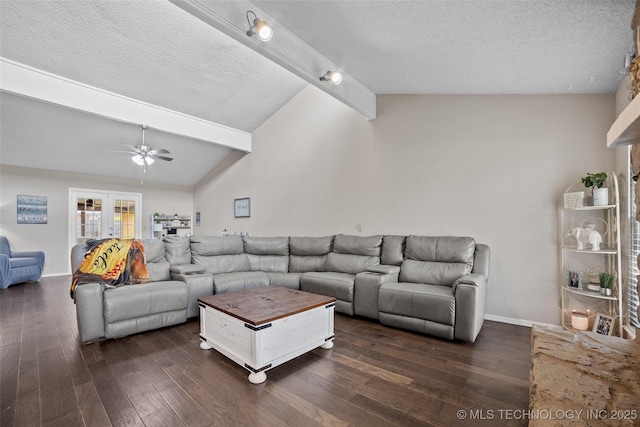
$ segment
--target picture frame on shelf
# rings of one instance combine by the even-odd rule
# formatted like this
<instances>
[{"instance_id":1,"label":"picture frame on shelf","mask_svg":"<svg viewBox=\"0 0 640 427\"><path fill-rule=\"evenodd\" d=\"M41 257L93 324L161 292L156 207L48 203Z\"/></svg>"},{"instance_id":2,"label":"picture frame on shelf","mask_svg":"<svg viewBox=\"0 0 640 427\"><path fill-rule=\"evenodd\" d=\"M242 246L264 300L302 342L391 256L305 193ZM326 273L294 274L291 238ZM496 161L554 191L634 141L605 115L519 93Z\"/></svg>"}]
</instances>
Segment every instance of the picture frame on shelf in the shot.
<instances>
[{"instance_id":1,"label":"picture frame on shelf","mask_svg":"<svg viewBox=\"0 0 640 427\"><path fill-rule=\"evenodd\" d=\"M234 199L234 218L251 217L250 208L250 198L245 198Z\"/></svg>"},{"instance_id":2,"label":"picture frame on shelf","mask_svg":"<svg viewBox=\"0 0 640 427\"><path fill-rule=\"evenodd\" d=\"M579 271L567 271L566 273L567 281L566 285L570 288L582 289L583 287L583 273Z\"/></svg>"},{"instance_id":3,"label":"picture frame on shelf","mask_svg":"<svg viewBox=\"0 0 640 427\"><path fill-rule=\"evenodd\" d=\"M602 335L611 336L613 332L615 322L615 318L601 313L597 313L594 323L592 331L594 333Z\"/></svg>"},{"instance_id":4,"label":"picture frame on shelf","mask_svg":"<svg viewBox=\"0 0 640 427\"><path fill-rule=\"evenodd\" d=\"M578 192L574 192L564 193L564 208L569 209L581 207L584 207L585 191L580 191Z\"/></svg>"}]
</instances>

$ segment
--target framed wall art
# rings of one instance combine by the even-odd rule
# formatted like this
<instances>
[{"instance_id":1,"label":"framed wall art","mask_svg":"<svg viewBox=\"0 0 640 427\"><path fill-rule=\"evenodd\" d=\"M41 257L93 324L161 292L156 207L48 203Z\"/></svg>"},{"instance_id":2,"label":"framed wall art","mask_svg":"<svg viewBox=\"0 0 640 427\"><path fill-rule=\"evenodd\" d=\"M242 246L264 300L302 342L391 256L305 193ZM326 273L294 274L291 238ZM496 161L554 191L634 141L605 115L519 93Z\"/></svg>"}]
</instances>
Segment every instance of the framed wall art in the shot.
<instances>
[{"instance_id":1,"label":"framed wall art","mask_svg":"<svg viewBox=\"0 0 640 427\"><path fill-rule=\"evenodd\" d=\"M250 217L250 198L242 198L234 200L234 217L238 218L245 217Z\"/></svg>"},{"instance_id":2,"label":"framed wall art","mask_svg":"<svg viewBox=\"0 0 640 427\"><path fill-rule=\"evenodd\" d=\"M47 224L47 197L43 196L17 195L17 224Z\"/></svg>"}]
</instances>

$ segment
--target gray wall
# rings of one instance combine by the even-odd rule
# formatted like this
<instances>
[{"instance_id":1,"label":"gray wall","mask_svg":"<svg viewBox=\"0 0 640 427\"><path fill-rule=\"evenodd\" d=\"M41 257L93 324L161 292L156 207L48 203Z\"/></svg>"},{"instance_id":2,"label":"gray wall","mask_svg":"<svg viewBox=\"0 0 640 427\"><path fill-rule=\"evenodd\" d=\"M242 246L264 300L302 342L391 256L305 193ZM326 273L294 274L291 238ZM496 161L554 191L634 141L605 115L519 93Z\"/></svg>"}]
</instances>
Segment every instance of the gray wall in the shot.
<instances>
[{"instance_id":1,"label":"gray wall","mask_svg":"<svg viewBox=\"0 0 640 427\"><path fill-rule=\"evenodd\" d=\"M492 256L488 313L494 319L559 323L559 268L558 210L563 191L587 172L616 170L616 150L606 148L606 133L614 119L614 95L485 96L417 95L378 95L378 118L371 122L316 89L309 86L254 132L252 153L210 175L195 188L194 203L202 212L201 234L217 234L224 228L234 231L247 231L255 235L396 234L467 235L491 246ZM233 218L233 198L251 197L252 217L245 220ZM363 224L363 232L356 230L357 224Z\"/></svg>"},{"instance_id":2,"label":"gray wall","mask_svg":"<svg viewBox=\"0 0 640 427\"><path fill-rule=\"evenodd\" d=\"M163 185L157 185L147 182L140 185L140 181L109 178L89 175L85 175L3 165L0 170L0 234L8 237L13 251L45 250L45 275L70 274L68 210L69 202L69 187L141 193L142 197L142 238L149 238L149 216L155 212L193 214L193 193L191 187ZM20 194L46 196L48 204L48 224L17 224L17 215L16 196Z\"/></svg>"}]
</instances>

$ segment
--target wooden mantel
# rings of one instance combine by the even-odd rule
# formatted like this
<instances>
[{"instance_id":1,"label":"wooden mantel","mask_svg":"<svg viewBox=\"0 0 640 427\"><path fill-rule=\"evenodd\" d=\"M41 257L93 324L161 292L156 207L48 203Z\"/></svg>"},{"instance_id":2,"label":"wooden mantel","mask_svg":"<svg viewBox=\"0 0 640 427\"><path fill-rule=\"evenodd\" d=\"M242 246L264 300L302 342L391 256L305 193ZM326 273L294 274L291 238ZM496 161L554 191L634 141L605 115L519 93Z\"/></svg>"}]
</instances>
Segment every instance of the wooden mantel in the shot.
<instances>
[{"instance_id":1,"label":"wooden mantel","mask_svg":"<svg viewBox=\"0 0 640 427\"><path fill-rule=\"evenodd\" d=\"M607 146L608 148L626 145L636 144L640 143L640 96L636 96L622 112L613 124L607 134ZM637 0L631 22L631 28L634 32L636 47L636 52L640 52L640 0Z\"/></svg>"},{"instance_id":2,"label":"wooden mantel","mask_svg":"<svg viewBox=\"0 0 640 427\"><path fill-rule=\"evenodd\" d=\"M640 143L640 96L636 96L624 110L620 114L607 133L607 148Z\"/></svg>"}]
</instances>

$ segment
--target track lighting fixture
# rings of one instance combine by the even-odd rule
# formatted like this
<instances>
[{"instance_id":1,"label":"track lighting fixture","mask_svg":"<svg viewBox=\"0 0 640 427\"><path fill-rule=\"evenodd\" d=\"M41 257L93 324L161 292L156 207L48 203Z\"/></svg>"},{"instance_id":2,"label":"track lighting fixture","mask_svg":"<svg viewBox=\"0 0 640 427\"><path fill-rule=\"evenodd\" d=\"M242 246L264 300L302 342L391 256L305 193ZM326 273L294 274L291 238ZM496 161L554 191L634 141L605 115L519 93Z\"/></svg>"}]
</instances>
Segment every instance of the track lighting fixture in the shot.
<instances>
[{"instance_id":1,"label":"track lighting fixture","mask_svg":"<svg viewBox=\"0 0 640 427\"><path fill-rule=\"evenodd\" d=\"M260 20L253 11L247 11L246 15L250 28L246 34L251 37L251 36L256 35L263 41L269 41L273 35L273 31L267 22ZM254 18L252 24L249 17L249 14L252 14Z\"/></svg>"},{"instance_id":2,"label":"track lighting fixture","mask_svg":"<svg viewBox=\"0 0 640 427\"><path fill-rule=\"evenodd\" d=\"M326 71L328 72L324 75L320 77L321 82L322 81L328 81L332 83L337 85L341 83L342 81L342 75L340 72L334 71Z\"/></svg>"}]
</instances>

